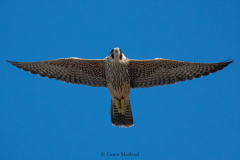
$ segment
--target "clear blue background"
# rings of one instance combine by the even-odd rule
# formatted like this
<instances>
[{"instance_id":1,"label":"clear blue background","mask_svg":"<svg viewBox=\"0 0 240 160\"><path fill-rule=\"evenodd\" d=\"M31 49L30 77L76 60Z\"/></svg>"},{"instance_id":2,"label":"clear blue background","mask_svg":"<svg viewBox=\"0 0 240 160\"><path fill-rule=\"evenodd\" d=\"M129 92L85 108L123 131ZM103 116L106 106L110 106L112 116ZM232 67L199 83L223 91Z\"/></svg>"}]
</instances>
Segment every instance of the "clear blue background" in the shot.
<instances>
[{"instance_id":1,"label":"clear blue background","mask_svg":"<svg viewBox=\"0 0 240 160\"><path fill-rule=\"evenodd\" d=\"M1 70L0 117L0 160L23 159L35 160L90 159L120 158L125 159L202 159L235 160L240 158L240 87L239 83L240 65L240 0L164 1L123 0L85 1L72 0L66 1L60 0L56 1L46 0L37 1L27 0L0 0L0 66ZM95 88L86 86L69 84L36 76L20 70L12 66L3 60L28 61L50 60L59 58L76 57L94 59L101 59L107 57L113 47L120 47L126 56L131 59L144 59L163 58L177 60L199 62L219 62L230 58L237 60L225 69L209 76L168 86L163 86L144 89L133 89L130 95L135 125L130 128L119 128L112 126L110 118L110 94L106 88ZM139 157L119 157L101 156L101 153L106 153L115 153L128 152L139 153Z\"/></svg>"}]
</instances>

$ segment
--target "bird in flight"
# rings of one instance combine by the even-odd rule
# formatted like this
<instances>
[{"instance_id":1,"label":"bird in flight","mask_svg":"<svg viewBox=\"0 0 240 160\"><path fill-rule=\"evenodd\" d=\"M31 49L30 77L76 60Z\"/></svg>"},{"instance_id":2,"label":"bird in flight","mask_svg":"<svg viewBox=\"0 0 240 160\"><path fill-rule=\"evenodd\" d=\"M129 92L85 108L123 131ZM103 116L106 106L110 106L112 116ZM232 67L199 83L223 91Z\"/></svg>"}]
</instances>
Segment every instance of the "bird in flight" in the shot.
<instances>
[{"instance_id":1,"label":"bird in flight","mask_svg":"<svg viewBox=\"0 0 240 160\"><path fill-rule=\"evenodd\" d=\"M53 60L32 62L24 62L6 61L19 68L20 68L33 74L37 74L41 77L55 78L56 80L60 80L67 83L87 85L94 87L107 87L111 96L111 120L113 125L119 127L130 127L134 125L133 119L129 96L131 88L145 88L157 86L174 84L180 81L191 80L194 78L199 78L222 69L234 61L229 61L229 60L217 63L200 63L171 60L158 58L149 60L132 60L127 58L123 53L120 48L113 48L110 53L110 55L103 59L92 59L70 58L66 58Z\"/></svg>"}]
</instances>

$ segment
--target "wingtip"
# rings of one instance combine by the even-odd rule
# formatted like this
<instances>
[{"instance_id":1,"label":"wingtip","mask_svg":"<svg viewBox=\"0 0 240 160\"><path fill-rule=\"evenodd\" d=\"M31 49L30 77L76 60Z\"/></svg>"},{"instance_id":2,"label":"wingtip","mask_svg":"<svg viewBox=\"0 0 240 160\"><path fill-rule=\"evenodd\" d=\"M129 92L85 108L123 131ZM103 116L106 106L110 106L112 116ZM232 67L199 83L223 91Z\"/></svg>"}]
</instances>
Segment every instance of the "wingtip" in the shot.
<instances>
[{"instance_id":1,"label":"wingtip","mask_svg":"<svg viewBox=\"0 0 240 160\"><path fill-rule=\"evenodd\" d=\"M14 65L15 62L16 64L16 61L4 60L7 62L13 65Z\"/></svg>"},{"instance_id":2,"label":"wingtip","mask_svg":"<svg viewBox=\"0 0 240 160\"><path fill-rule=\"evenodd\" d=\"M14 61L6 60L5 61L13 65Z\"/></svg>"},{"instance_id":3,"label":"wingtip","mask_svg":"<svg viewBox=\"0 0 240 160\"><path fill-rule=\"evenodd\" d=\"M230 58L222 62L228 63L229 63L229 64L234 62L236 60L230 60L233 58Z\"/></svg>"},{"instance_id":4,"label":"wingtip","mask_svg":"<svg viewBox=\"0 0 240 160\"><path fill-rule=\"evenodd\" d=\"M222 62L219 62L227 66L235 61L236 60L231 60L231 58L228 59Z\"/></svg>"}]
</instances>

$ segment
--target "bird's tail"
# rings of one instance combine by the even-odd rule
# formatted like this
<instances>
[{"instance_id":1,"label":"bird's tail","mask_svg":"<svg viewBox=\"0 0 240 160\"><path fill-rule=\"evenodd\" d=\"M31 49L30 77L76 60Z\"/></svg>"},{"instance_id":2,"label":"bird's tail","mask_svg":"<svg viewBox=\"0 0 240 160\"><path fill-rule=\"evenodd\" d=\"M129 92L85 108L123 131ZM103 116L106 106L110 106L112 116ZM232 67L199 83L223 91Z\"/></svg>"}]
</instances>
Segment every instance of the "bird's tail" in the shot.
<instances>
[{"instance_id":1,"label":"bird's tail","mask_svg":"<svg viewBox=\"0 0 240 160\"><path fill-rule=\"evenodd\" d=\"M117 108L115 103L111 100L111 120L113 125L119 127L127 127L125 128L133 126L134 123L133 122L132 110L131 109L130 100L127 101L128 106L127 104L126 106L125 113L119 113L118 109Z\"/></svg>"}]
</instances>

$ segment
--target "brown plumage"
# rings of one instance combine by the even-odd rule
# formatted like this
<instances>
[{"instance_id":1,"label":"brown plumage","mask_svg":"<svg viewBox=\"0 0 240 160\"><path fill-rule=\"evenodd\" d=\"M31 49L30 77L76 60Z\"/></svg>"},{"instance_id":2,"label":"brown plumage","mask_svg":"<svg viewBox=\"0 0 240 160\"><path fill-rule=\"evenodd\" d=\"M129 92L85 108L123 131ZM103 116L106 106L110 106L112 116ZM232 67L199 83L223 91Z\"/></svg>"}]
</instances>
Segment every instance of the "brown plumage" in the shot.
<instances>
[{"instance_id":1,"label":"brown plumage","mask_svg":"<svg viewBox=\"0 0 240 160\"><path fill-rule=\"evenodd\" d=\"M176 83L180 81L191 80L193 80L193 78L200 78L200 77L208 75L222 69L234 61L229 61L227 60L222 62L216 63L202 63L188 62L171 60L163 59L154 59L152 60L130 60L129 64L129 68L131 80L131 88L143 88L156 86L163 85L167 85Z\"/></svg>"},{"instance_id":2,"label":"brown plumage","mask_svg":"<svg viewBox=\"0 0 240 160\"><path fill-rule=\"evenodd\" d=\"M68 83L86 85L96 87L107 87L111 95L111 116L112 124L119 127L128 127L133 126L133 120L131 106L129 97L130 93L130 88L144 88L162 85L167 85L176 83L180 81L191 80L194 78L199 78L222 69L234 61L229 61L229 60L217 63L200 63L177 61L164 59L142 60L131 60L125 57L120 48L113 48L109 56L104 59L89 59L71 58L51 60L47 61L29 62L23 62L7 61L17 67L34 74L38 74L42 77L54 78Z\"/></svg>"},{"instance_id":3,"label":"brown plumage","mask_svg":"<svg viewBox=\"0 0 240 160\"><path fill-rule=\"evenodd\" d=\"M19 68L25 70L23 71L28 71L33 74L37 74L41 77L55 78L56 80L60 80L67 83L78 84L86 85L96 87L106 87L107 85L105 73L105 65L103 60L91 60L76 58L67 58L65 59L59 59L46 61L30 62L24 62L6 61Z\"/></svg>"}]
</instances>

